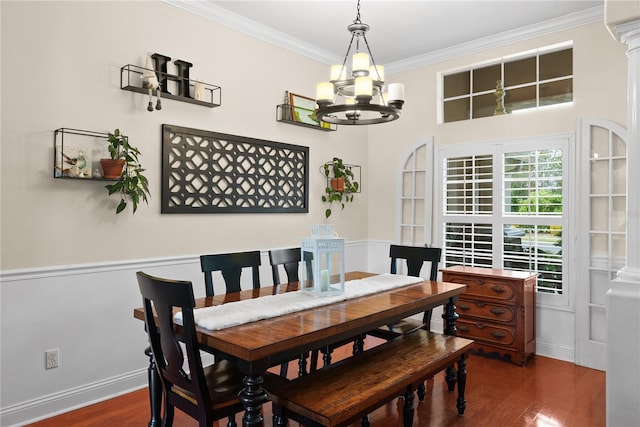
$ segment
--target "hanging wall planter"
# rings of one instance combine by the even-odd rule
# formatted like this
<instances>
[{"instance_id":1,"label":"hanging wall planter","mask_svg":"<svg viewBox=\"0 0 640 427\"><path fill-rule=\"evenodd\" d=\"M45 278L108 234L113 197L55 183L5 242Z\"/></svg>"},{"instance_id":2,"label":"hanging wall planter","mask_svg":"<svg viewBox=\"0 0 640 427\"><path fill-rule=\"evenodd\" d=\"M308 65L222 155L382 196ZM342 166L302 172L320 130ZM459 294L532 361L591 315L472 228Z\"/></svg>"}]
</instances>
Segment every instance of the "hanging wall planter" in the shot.
<instances>
[{"instance_id":1,"label":"hanging wall planter","mask_svg":"<svg viewBox=\"0 0 640 427\"><path fill-rule=\"evenodd\" d=\"M325 211L325 217L329 218L333 212L331 207L334 202L339 203L343 210L346 203L353 201L353 193L359 192L360 186L358 181L360 178L360 166L344 164L341 158L334 157L331 161L322 165L321 170L327 180L325 191L321 198L322 202L329 204ZM357 169L357 178L353 169Z\"/></svg>"}]
</instances>

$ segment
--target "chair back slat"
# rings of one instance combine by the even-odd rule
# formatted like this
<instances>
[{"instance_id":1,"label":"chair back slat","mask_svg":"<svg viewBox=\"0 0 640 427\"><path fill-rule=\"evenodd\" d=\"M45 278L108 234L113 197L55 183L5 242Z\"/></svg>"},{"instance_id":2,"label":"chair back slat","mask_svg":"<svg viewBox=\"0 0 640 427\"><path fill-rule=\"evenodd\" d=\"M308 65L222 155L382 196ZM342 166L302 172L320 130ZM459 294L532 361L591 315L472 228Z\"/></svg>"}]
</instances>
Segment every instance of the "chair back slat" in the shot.
<instances>
[{"instance_id":1,"label":"chair back slat","mask_svg":"<svg viewBox=\"0 0 640 427\"><path fill-rule=\"evenodd\" d=\"M287 249L269 250L269 258L272 270L273 284L278 285L282 283L281 281L278 267L282 265L285 271L287 278L287 283L295 282L299 281L299 275L298 271L301 258L301 248L291 248Z\"/></svg>"},{"instance_id":2,"label":"chair back slat","mask_svg":"<svg viewBox=\"0 0 640 427\"><path fill-rule=\"evenodd\" d=\"M391 245L389 255L391 259L391 265L390 272L397 275L397 260L404 259L407 266L407 275L419 277L425 261L431 263L429 280L437 280L438 267L441 260L442 249L434 247L422 247L395 245Z\"/></svg>"},{"instance_id":3,"label":"chair back slat","mask_svg":"<svg viewBox=\"0 0 640 427\"><path fill-rule=\"evenodd\" d=\"M250 267L252 274L252 284L254 289L260 288L260 284L259 267L261 263L260 251L249 251L249 252L203 255L200 257L201 265L201 269L204 274L206 296L214 296L214 291L212 271L221 271L225 283L226 293L241 291L241 280L242 269Z\"/></svg>"}]
</instances>

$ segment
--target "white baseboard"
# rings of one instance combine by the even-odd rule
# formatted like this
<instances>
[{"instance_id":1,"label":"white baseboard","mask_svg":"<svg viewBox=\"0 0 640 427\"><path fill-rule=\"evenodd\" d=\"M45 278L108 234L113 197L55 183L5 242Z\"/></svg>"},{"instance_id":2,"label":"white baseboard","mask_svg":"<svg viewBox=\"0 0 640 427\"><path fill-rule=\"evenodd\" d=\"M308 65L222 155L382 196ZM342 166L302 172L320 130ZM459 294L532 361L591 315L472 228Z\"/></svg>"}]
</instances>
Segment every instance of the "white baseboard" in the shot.
<instances>
[{"instance_id":1,"label":"white baseboard","mask_svg":"<svg viewBox=\"0 0 640 427\"><path fill-rule=\"evenodd\" d=\"M142 388L148 385L146 369L106 379L102 381L63 391L4 408L0 414L0 425L6 427L20 426L38 421L119 396Z\"/></svg>"}]
</instances>

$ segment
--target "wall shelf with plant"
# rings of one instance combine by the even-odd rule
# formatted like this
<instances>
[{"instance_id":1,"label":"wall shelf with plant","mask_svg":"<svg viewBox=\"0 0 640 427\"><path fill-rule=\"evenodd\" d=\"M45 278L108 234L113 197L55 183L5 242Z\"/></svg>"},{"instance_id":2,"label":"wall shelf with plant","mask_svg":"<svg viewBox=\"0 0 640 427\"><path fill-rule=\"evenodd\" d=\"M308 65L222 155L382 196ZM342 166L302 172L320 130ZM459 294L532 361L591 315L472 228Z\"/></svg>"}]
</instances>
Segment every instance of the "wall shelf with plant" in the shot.
<instances>
[{"instance_id":1,"label":"wall shelf with plant","mask_svg":"<svg viewBox=\"0 0 640 427\"><path fill-rule=\"evenodd\" d=\"M326 179L326 184L324 192L321 198L322 202L329 204L325 211L325 217L329 218L333 212L332 207L333 203L338 203L343 211L347 203L352 202L354 198L354 194L361 192L361 167L358 165L345 164L341 158L335 157L330 161L325 163L321 166L321 171Z\"/></svg>"},{"instance_id":2,"label":"wall shelf with plant","mask_svg":"<svg viewBox=\"0 0 640 427\"><path fill-rule=\"evenodd\" d=\"M120 195L121 199L116 209L116 214L121 212L131 203L134 214L141 202L147 203L150 195L148 187L148 179L143 175L144 170L139 162L140 150L129 144L128 137L120 133L119 128L111 133L65 128L60 128L54 131L54 178L101 181L111 181L112 183L105 186L110 195L115 194ZM109 171L108 163L116 163L118 168L114 171Z\"/></svg>"}]
</instances>

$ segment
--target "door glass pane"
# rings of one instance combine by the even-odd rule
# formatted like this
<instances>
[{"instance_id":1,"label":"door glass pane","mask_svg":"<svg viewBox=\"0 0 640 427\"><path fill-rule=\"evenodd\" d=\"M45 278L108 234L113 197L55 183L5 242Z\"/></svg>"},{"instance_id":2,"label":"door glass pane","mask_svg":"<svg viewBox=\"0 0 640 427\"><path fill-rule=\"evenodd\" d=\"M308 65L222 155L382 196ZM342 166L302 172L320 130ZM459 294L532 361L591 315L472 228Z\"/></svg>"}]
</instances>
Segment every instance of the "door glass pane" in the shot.
<instances>
[{"instance_id":1,"label":"door glass pane","mask_svg":"<svg viewBox=\"0 0 640 427\"><path fill-rule=\"evenodd\" d=\"M427 152L426 145L422 145L416 149L415 154L411 157L415 158L415 169L420 170L424 170L428 167L426 166Z\"/></svg>"},{"instance_id":2,"label":"door glass pane","mask_svg":"<svg viewBox=\"0 0 640 427\"><path fill-rule=\"evenodd\" d=\"M413 203L412 199L403 199L402 202L402 224L411 224L413 223L413 219L412 214L413 216Z\"/></svg>"},{"instance_id":3,"label":"door glass pane","mask_svg":"<svg viewBox=\"0 0 640 427\"><path fill-rule=\"evenodd\" d=\"M612 254L613 258L626 259L626 240L624 234L612 234Z\"/></svg>"},{"instance_id":4,"label":"door glass pane","mask_svg":"<svg viewBox=\"0 0 640 427\"><path fill-rule=\"evenodd\" d=\"M608 231L609 227L608 220L608 206L609 198L605 196L606 197L591 197L591 230L598 231Z\"/></svg>"},{"instance_id":5,"label":"door glass pane","mask_svg":"<svg viewBox=\"0 0 640 427\"><path fill-rule=\"evenodd\" d=\"M608 130L600 127L591 127L591 151L590 158L605 158L610 156L609 149L609 136L610 134Z\"/></svg>"},{"instance_id":6,"label":"door glass pane","mask_svg":"<svg viewBox=\"0 0 640 427\"><path fill-rule=\"evenodd\" d=\"M413 190L414 192L413 185L413 172L409 171L402 173L403 185L402 192L402 196L405 197L411 197L414 195Z\"/></svg>"},{"instance_id":7,"label":"door glass pane","mask_svg":"<svg viewBox=\"0 0 640 427\"><path fill-rule=\"evenodd\" d=\"M602 160L591 161L591 194L609 194L609 162L607 158Z\"/></svg>"},{"instance_id":8,"label":"door glass pane","mask_svg":"<svg viewBox=\"0 0 640 427\"><path fill-rule=\"evenodd\" d=\"M626 194L626 180L627 176L626 159L615 159L612 161L613 171L613 194Z\"/></svg>"},{"instance_id":9,"label":"door glass pane","mask_svg":"<svg viewBox=\"0 0 640 427\"><path fill-rule=\"evenodd\" d=\"M416 199L414 202L414 221L413 223L417 225L424 225L425 205L424 199Z\"/></svg>"},{"instance_id":10,"label":"door glass pane","mask_svg":"<svg viewBox=\"0 0 640 427\"><path fill-rule=\"evenodd\" d=\"M612 204L613 210L611 214L612 215L611 220L612 226L611 231L618 232L626 232L626 196L616 196L612 198Z\"/></svg>"},{"instance_id":11,"label":"door glass pane","mask_svg":"<svg viewBox=\"0 0 640 427\"><path fill-rule=\"evenodd\" d=\"M596 234L592 233L590 237L591 260L595 263L594 257L608 257L609 253L608 236L607 234L601 233Z\"/></svg>"},{"instance_id":12,"label":"door glass pane","mask_svg":"<svg viewBox=\"0 0 640 427\"><path fill-rule=\"evenodd\" d=\"M415 171L414 186L415 187L414 194L415 196L422 197L426 196L425 181L425 172L421 171L417 171L416 173Z\"/></svg>"}]
</instances>

